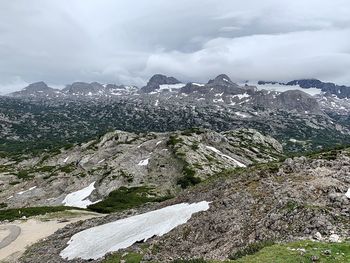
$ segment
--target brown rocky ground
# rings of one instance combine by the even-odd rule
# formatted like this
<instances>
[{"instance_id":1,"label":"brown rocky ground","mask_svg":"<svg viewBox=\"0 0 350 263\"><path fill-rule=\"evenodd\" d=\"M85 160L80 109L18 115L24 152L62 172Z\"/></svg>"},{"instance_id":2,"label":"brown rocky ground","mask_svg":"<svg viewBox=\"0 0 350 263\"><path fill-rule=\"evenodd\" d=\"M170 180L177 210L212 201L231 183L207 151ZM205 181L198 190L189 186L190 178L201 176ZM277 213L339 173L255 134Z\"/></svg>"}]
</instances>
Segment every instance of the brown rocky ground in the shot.
<instances>
[{"instance_id":1,"label":"brown rocky ground","mask_svg":"<svg viewBox=\"0 0 350 263\"><path fill-rule=\"evenodd\" d=\"M286 241L315 238L324 240L335 239L343 240L350 237L350 201L345 194L350 186L350 160L348 151L335 151L321 155L288 159L281 163L262 164L246 169L238 169L224 173L184 192L176 198L163 203L91 220L69 225L58 231L44 241L31 247L20 261L26 263L43 262L65 262L59 255L60 251L65 248L67 242L73 234L93 226L113 221L120 218L181 202L192 202L205 200L211 202L209 210L194 215L189 222L178 227L169 233L161 237L156 237L144 244L136 244L128 250L140 251L142 246L145 261L168 262L175 258L188 258L203 257L209 259L227 259L228 255L251 243L265 240ZM75 260L72 262L85 262L82 260ZM89 262L101 262L100 260Z\"/></svg>"}]
</instances>

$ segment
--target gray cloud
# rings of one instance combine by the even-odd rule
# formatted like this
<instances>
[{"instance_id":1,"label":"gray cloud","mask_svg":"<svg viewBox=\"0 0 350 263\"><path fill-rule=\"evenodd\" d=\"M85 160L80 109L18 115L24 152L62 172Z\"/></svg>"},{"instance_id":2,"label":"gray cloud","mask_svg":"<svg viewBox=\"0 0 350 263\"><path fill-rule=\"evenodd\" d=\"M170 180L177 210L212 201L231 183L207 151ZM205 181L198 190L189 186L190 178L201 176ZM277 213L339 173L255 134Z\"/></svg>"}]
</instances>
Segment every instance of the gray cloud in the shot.
<instances>
[{"instance_id":1,"label":"gray cloud","mask_svg":"<svg viewBox=\"0 0 350 263\"><path fill-rule=\"evenodd\" d=\"M285 80L314 77L343 84L350 84L350 45L350 3L346 0L287 0L248 0L244 1L210 0L98 0L32 0L30 6L22 0L13 0L0 2L0 93L21 88L27 83L42 80L52 85L63 85L77 80L109 82L142 85L153 74L158 72L174 76L186 81L198 80L203 81L220 73L226 73L236 80L256 80L261 79Z\"/></svg>"}]
</instances>

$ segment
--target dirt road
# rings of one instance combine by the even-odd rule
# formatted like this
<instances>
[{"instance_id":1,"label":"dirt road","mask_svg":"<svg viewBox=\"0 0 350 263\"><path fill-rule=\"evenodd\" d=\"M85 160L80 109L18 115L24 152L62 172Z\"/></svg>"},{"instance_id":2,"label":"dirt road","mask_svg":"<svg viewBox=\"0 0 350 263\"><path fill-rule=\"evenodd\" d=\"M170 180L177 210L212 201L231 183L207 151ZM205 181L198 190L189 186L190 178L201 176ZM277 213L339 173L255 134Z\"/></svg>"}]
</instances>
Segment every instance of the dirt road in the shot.
<instances>
[{"instance_id":1,"label":"dirt road","mask_svg":"<svg viewBox=\"0 0 350 263\"><path fill-rule=\"evenodd\" d=\"M101 215L89 213L83 213L78 211L73 217L71 214L67 217L64 215L46 217L44 218L40 217L27 220L20 220L5 224L0 224L0 262L17 262L17 259L20 257L27 247L52 234L56 231L71 223L95 217Z\"/></svg>"}]
</instances>

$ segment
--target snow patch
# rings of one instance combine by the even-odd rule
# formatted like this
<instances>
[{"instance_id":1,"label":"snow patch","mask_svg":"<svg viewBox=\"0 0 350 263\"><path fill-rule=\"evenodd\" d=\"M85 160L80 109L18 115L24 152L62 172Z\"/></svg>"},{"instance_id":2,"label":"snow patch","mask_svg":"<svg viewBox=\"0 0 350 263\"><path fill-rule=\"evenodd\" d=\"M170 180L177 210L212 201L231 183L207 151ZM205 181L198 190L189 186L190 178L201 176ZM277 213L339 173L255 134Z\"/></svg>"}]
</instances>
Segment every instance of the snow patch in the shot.
<instances>
[{"instance_id":1,"label":"snow patch","mask_svg":"<svg viewBox=\"0 0 350 263\"><path fill-rule=\"evenodd\" d=\"M179 89L185 86L186 86L186 84L180 83L178 84L167 84L159 85L159 90L169 90L171 91Z\"/></svg>"},{"instance_id":2,"label":"snow patch","mask_svg":"<svg viewBox=\"0 0 350 263\"><path fill-rule=\"evenodd\" d=\"M219 99L213 99L214 104L215 103L219 102L223 103L225 101L221 98Z\"/></svg>"},{"instance_id":3,"label":"snow patch","mask_svg":"<svg viewBox=\"0 0 350 263\"><path fill-rule=\"evenodd\" d=\"M193 85L201 87L205 86L205 84L196 83L192 83Z\"/></svg>"},{"instance_id":4,"label":"snow patch","mask_svg":"<svg viewBox=\"0 0 350 263\"><path fill-rule=\"evenodd\" d=\"M71 260L77 258L86 259L84 260L102 258L107 253L116 251L130 246L136 242L146 240L154 236L161 236L169 232L176 227L185 223L191 218L192 214L209 209L209 202L203 201L202 202L190 204L184 203L174 205L142 214L119 220L109 223L84 230L72 236L68 243L67 247L61 251L60 256L65 259Z\"/></svg>"},{"instance_id":5,"label":"snow patch","mask_svg":"<svg viewBox=\"0 0 350 263\"><path fill-rule=\"evenodd\" d=\"M95 189L94 185L95 183L95 181L88 186L87 187L77 191L68 194L62 202L63 205L64 203L64 206L70 206L74 207L85 208L89 205L94 204L88 199L87 199Z\"/></svg>"},{"instance_id":6,"label":"snow patch","mask_svg":"<svg viewBox=\"0 0 350 263\"><path fill-rule=\"evenodd\" d=\"M30 188L27 190L16 193L19 195L21 195L27 192L34 190L37 186L35 186Z\"/></svg>"},{"instance_id":7,"label":"snow patch","mask_svg":"<svg viewBox=\"0 0 350 263\"><path fill-rule=\"evenodd\" d=\"M345 195L346 197L350 199L350 187Z\"/></svg>"},{"instance_id":8,"label":"snow patch","mask_svg":"<svg viewBox=\"0 0 350 263\"><path fill-rule=\"evenodd\" d=\"M242 163L227 155L222 153L221 151L211 146L206 146L206 148L226 158L234 162L239 167L246 167L246 165Z\"/></svg>"},{"instance_id":9,"label":"snow patch","mask_svg":"<svg viewBox=\"0 0 350 263\"><path fill-rule=\"evenodd\" d=\"M142 160L137 164L140 166L147 166L149 162L149 158L147 159Z\"/></svg>"},{"instance_id":10,"label":"snow patch","mask_svg":"<svg viewBox=\"0 0 350 263\"><path fill-rule=\"evenodd\" d=\"M241 100L241 99L250 97L250 95L246 93L242 93L244 94L238 94L231 97L237 98Z\"/></svg>"},{"instance_id":11,"label":"snow patch","mask_svg":"<svg viewBox=\"0 0 350 263\"><path fill-rule=\"evenodd\" d=\"M243 118L249 118L250 117L249 114L244 113L240 112L235 112L235 116L236 115Z\"/></svg>"},{"instance_id":12,"label":"snow patch","mask_svg":"<svg viewBox=\"0 0 350 263\"><path fill-rule=\"evenodd\" d=\"M263 85L255 84L256 83L252 84L256 86L258 90L271 90L279 92L284 92L290 90L300 90L313 96L314 95L320 94L322 93L321 89L313 88L309 88L307 89L302 87L298 85L286 85L275 83L277 84L267 84Z\"/></svg>"}]
</instances>

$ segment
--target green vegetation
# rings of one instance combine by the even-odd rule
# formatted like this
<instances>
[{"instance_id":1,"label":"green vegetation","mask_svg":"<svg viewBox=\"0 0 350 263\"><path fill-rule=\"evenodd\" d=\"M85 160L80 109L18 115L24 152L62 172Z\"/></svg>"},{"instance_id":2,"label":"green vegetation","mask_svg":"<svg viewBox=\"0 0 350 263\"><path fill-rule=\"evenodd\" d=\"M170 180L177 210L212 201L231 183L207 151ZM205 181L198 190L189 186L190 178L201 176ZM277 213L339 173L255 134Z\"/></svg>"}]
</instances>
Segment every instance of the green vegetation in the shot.
<instances>
[{"instance_id":1,"label":"green vegetation","mask_svg":"<svg viewBox=\"0 0 350 263\"><path fill-rule=\"evenodd\" d=\"M183 141L183 139L176 136L177 135L172 135L169 138L168 142L167 140L167 146L174 146L179 143L182 143Z\"/></svg>"},{"instance_id":2,"label":"green vegetation","mask_svg":"<svg viewBox=\"0 0 350 263\"><path fill-rule=\"evenodd\" d=\"M195 151L199 149L199 145L198 142L194 142L191 146L191 149Z\"/></svg>"},{"instance_id":3,"label":"green vegetation","mask_svg":"<svg viewBox=\"0 0 350 263\"><path fill-rule=\"evenodd\" d=\"M161 202L172 197L169 196L159 197L152 193L153 189L148 187L143 186L141 187L133 187L131 188L121 187L118 189L113 191L102 201L92 205L88 206L90 210L101 213L110 213L124 210L139 206L146 203L151 202Z\"/></svg>"},{"instance_id":4,"label":"green vegetation","mask_svg":"<svg viewBox=\"0 0 350 263\"><path fill-rule=\"evenodd\" d=\"M236 252L229 256L229 259L234 260L241 258L248 255L252 255L256 253L265 247L271 246L275 244L274 243L273 241L261 241L263 242L258 242L247 245L246 247Z\"/></svg>"},{"instance_id":5,"label":"green vegetation","mask_svg":"<svg viewBox=\"0 0 350 263\"><path fill-rule=\"evenodd\" d=\"M181 259L177 259L171 262L174 263L207 263L210 262L203 259L191 259L187 260Z\"/></svg>"},{"instance_id":6,"label":"green vegetation","mask_svg":"<svg viewBox=\"0 0 350 263\"><path fill-rule=\"evenodd\" d=\"M0 221L7 220L11 221L22 218L23 216L27 217L27 218L32 216L43 215L47 213L57 212L62 211L75 209L79 209L78 208L62 206L48 207L45 206L41 207L30 207L14 209L1 210L0 215Z\"/></svg>"},{"instance_id":7,"label":"green vegetation","mask_svg":"<svg viewBox=\"0 0 350 263\"><path fill-rule=\"evenodd\" d=\"M30 171L26 170L22 170L20 171L15 175L20 179L27 180L32 178L35 176L31 175L30 176Z\"/></svg>"},{"instance_id":8,"label":"green vegetation","mask_svg":"<svg viewBox=\"0 0 350 263\"><path fill-rule=\"evenodd\" d=\"M116 253L109 256L104 260L103 259L102 263L122 263L120 262L129 263L140 263L142 259L143 256L141 254L133 252L130 252L125 255L119 254L121 253Z\"/></svg>"},{"instance_id":9,"label":"green vegetation","mask_svg":"<svg viewBox=\"0 0 350 263\"><path fill-rule=\"evenodd\" d=\"M345 263L350 262L350 242L336 243L327 243L308 241L298 241L294 242L285 244L276 244L262 249L258 252L253 255L249 255L232 262L243 263L268 263L272 262L277 263L310 263L314 262L327 263ZM313 261L312 258L317 259L317 261Z\"/></svg>"},{"instance_id":10,"label":"green vegetation","mask_svg":"<svg viewBox=\"0 0 350 263\"><path fill-rule=\"evenodd\" d=\"M69 173L73 172L76 168L74 164L68 164L64 166L63 166L57 169L60 171L65 173Z\"/></svg>"},{"instance_id":11,"label":"green vegetation","mask_svg":"<svg viewBox=\"0 0 350 263\"><path fill-rule=\"evenodd\" d=\"M177 181L177 184L181 186L181 188L185 189L191 186L193 186L200 183L201 181L201 179L200 178L195 176L195 170L194 170L187 164L186 164L183 169L183 172L184 176L179 178Z\"/></svg>"}]
</instances>

